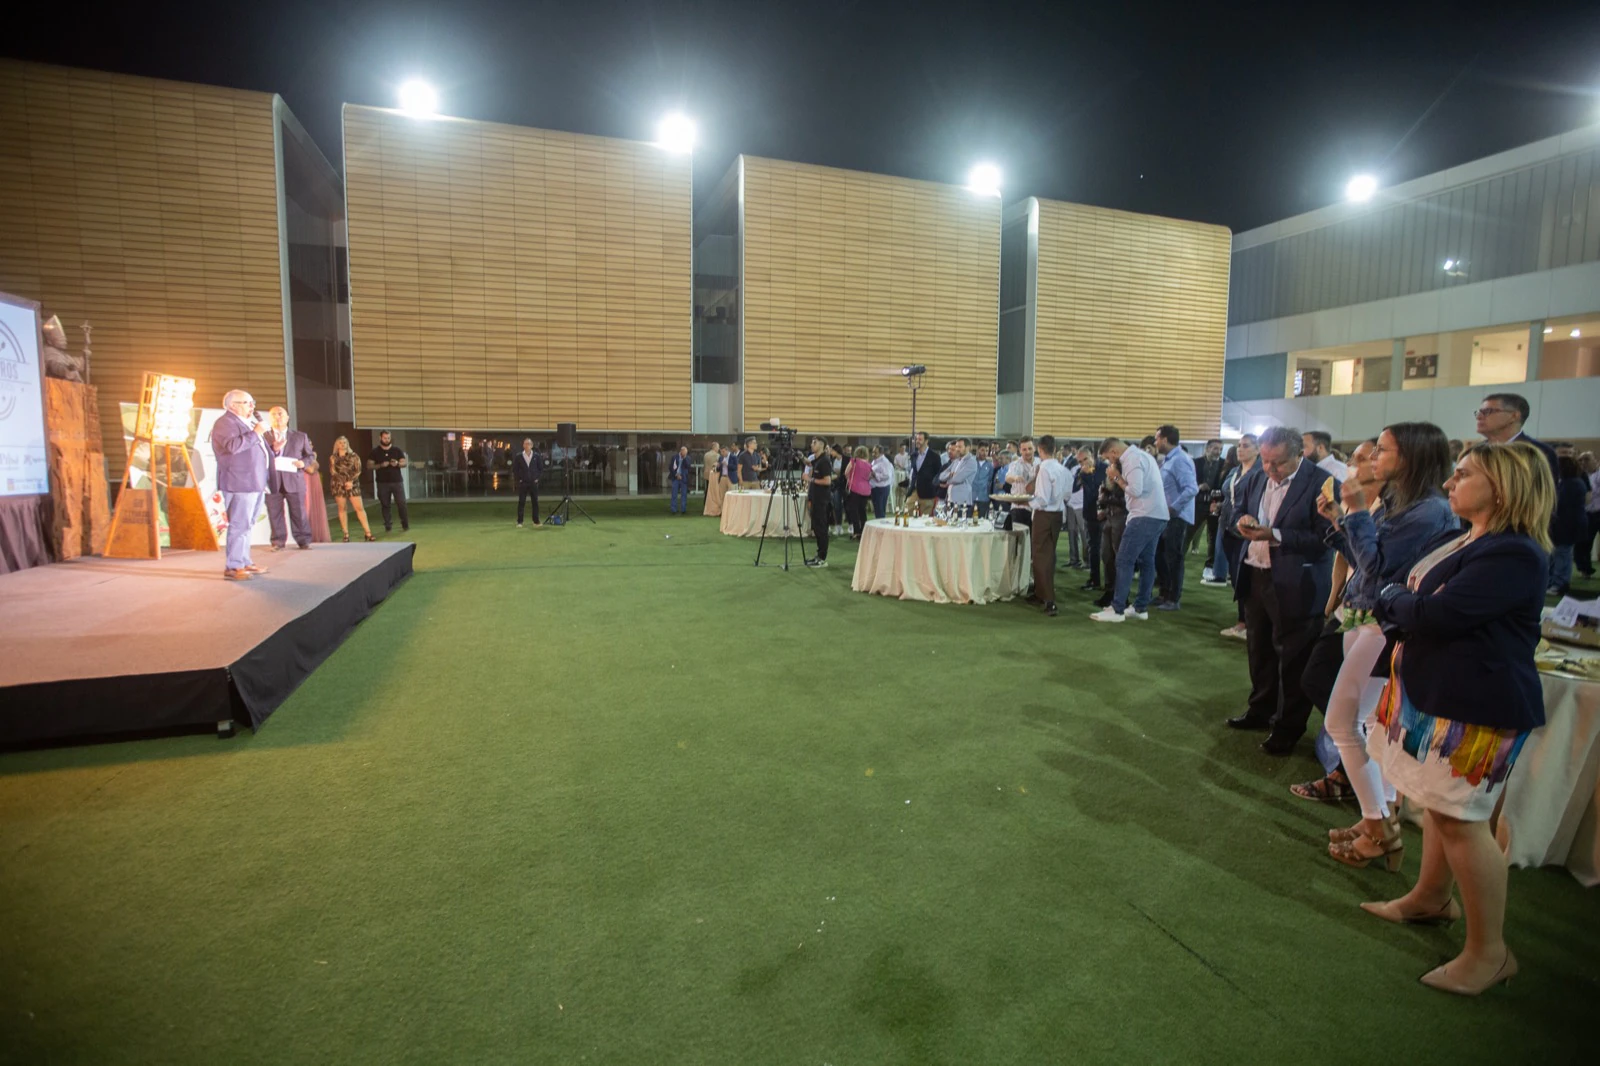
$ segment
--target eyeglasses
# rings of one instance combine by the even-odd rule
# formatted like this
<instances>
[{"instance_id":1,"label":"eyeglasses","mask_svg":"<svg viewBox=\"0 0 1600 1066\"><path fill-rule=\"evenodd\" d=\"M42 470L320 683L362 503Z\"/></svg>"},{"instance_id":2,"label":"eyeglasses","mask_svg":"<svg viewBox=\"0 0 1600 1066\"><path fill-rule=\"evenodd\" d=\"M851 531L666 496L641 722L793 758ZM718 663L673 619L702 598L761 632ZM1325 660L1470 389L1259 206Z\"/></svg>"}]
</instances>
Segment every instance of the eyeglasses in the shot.
<instances>
[{"instance_id":1,"label":"eyeglasses","mask_svg":"<svg viewBox=\"0 0 1600 1066\"><path fill-rule=\"evenodd\" d=\"M1496 413L1510 413L1509 409L1494 407L1481 407L1473 411L1474 417L1487 417Z\"/></svg>"}]
</instances>

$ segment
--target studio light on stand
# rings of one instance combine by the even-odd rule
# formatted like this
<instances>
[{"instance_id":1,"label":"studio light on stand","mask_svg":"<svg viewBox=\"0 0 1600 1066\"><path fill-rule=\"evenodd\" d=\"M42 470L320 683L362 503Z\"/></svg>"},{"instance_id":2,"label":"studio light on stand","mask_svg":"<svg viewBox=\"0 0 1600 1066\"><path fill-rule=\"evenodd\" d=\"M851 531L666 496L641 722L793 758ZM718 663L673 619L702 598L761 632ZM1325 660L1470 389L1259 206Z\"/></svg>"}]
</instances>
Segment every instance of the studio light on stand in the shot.
<instances>
[{"instance_id":1,"label":"studio light on stand","mask_svg":"<svg viewBox=\"0 0 1600 1066\"><path fill-rule=\"evenodd\" d=\"M167 509L169 548L215 551L220 549L187 450L192 428L194 379L146 371L123 479L109 531L105 553L107 557L160 559L161 553L159 525L163 490ZM147 447L149 488L134 488L134 459L141 445ZM177 449L187 476L185 485L175 485L173 449Z\"/></svg>"},{"instance_id":2,"label":"studio light on stand","mask_svg":"<svg viewBox=\"0 0 1600 1066\"><path fill-rule=\"evenodd\" d=\"M915 453L917 429L916 424L917 396L928 368L924 365L918 364L909 364L902 367L900 372L911 391L911 427L910 440L912 449L913 477L915 468Z\"/></svg>"}]
</instances>

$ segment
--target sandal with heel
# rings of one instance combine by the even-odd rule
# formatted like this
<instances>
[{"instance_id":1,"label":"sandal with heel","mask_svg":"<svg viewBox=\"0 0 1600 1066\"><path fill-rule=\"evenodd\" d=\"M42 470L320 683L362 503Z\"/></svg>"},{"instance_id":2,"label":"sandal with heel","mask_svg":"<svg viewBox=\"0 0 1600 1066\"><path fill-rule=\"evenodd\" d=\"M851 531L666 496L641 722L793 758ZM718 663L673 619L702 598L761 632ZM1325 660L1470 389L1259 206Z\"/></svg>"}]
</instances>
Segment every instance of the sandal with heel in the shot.
<instances>
[{"instance_id":1,"label":"sandal with heel","mask_svg":"<svg viewBox=\"0 0 1600 1066\"><path fill-rule=\"evenodd\" d=\"M1389 873L1399 872L1403 862L1404 841L1397 824L1386 823L1382 837L1372 837L1361 831L1352 840L1332 842L1328 845L1328 854L1338 862L1356 868L1364 868L1380 859Z\"/></svg>"}]
</instances>

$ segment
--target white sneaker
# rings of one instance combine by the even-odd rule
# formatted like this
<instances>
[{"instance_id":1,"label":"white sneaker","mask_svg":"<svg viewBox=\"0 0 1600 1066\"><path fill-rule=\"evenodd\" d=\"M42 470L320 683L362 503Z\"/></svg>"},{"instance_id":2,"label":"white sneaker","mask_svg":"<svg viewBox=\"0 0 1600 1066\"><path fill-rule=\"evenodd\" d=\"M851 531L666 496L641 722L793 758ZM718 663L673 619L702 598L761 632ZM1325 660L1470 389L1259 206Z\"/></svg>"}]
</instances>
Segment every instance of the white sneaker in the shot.
<instances>
[{"instance_id":1,"label":"white sneaker","mask_svg":"<svg viewBox=\"0 0 1600 1066\"><path fill-rule=\"evenodd\" d=\"M1202 585L1210 587L1228 587L1229 583L1225 580L1216 579L1208 575L1202 579Z\"/></svg>"},{"instance_id":2,"label":"white sneaker","mask_svg":"<svg viewBox=\"0 0 1600 1066\"><path fill-rule=\"evenodd\" d=\"M1204 567L1202 574L1202 581L1206 583L1211 583L1214 579L1213 569L1210 567Z\"/></svg>"},{"instance_id":3,"label":"white sneaker","mask_svg":"<svg viewBox=\"0 0 1600 1066\"><path fill-rule=\"evenodd\" d=\"M1124 615L1117 612L1111 607L1106 607L1098 612L1088 615L1090 619L1097 622L1116 623L1122 623L1124 620Z\"/></svg>"},{"instance_id":4,"label":"white sneaker","mask_svg":"<svg viewBox=\"0 0 1600 1066\"><path fill-rule=\"evenodd\" d=\"M1246 631L1244 625L1236 625L1224 629L1220 631L1220 636L1236 639L1243 640L1247 639Z\"/></svg>"},{"instance_id":5,"label":"white sneaker","mask_svg":"<svg viewBox=\"0 0 1600 1066\"><path fill-rule=\"evenodd\" d=\"M1129 607L1125 612L1125 617L1143 621L1149 620L1149 615L1147 611L1141 612Z\"/></svg>"}]
</instances>

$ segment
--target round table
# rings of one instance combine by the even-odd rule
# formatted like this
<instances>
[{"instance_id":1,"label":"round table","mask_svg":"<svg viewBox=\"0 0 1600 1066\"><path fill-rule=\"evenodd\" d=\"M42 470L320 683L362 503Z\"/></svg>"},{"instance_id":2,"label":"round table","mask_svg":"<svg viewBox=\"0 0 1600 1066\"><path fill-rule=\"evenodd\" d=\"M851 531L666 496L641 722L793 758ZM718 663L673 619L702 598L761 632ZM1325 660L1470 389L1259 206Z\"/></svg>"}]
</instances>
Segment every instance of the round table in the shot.
<instances>
[{"instance_id":1,"label":"round table","mask_svg":"<svg viewBox=\"0 0 1600 1066\"><path fill-rule=\"evenodd\" d=\"M1592 887L1600 883L1600 682L1558 672L1541 672L1546 724L1530 733L1506 782L1496 833L1511 865L1530 867L1554 864L1564 865L1582 884ZM1563 646L1558 649L1570 658L1591 659L1599 657L1594 651Z\"/></svg>"},{"instance_id":2,"label":"round table","mask_svg":"<svg viewBox=\"0 0 1600 1066\"><path fill-rule=\"evenodd\" d=\"M763 534L763 521L767 526L765 534L770 537L783 535L786 504L782 499L774 500L771 491L731 490L723 496L720 529L722 534L744 537L757 537ZM810 527L805 495L792 497L787 512L791 519L791 533L808 534ZM792 529L792 521L796 514L798 508L799 530Z\"/></svg>"},{"instance_id":3,"label":"round table","mask_svg":"<svg viewBox=\"0 0 1600 1066\"><path fill-rule=\"evenodd\" d=\"M866 522L860 543L852 583L853 590L905 599L945 603L986 603L1008 599L1026 590L1031 576L1026 530L1001 531L984 522L972 527L935 526L931 519L911 519L911 526L896 526L891 518Z\"/></svg>"}]
</instances>

